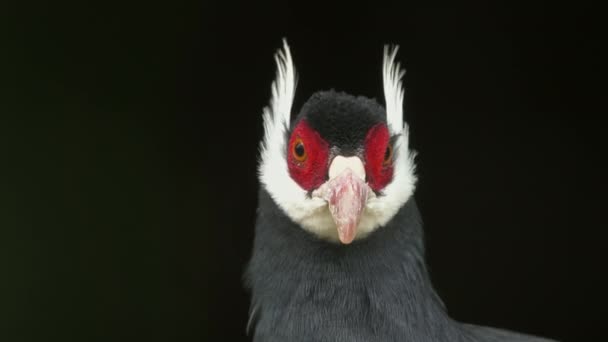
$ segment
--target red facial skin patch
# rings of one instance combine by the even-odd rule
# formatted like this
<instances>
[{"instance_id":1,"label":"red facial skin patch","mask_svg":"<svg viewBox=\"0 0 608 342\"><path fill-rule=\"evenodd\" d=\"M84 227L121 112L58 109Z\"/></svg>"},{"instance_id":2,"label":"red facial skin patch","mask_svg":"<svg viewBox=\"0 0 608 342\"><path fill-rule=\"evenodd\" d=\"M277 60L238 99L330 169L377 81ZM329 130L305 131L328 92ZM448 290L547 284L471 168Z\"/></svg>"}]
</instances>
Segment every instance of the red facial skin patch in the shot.
<instances>
[{"instance_id":1,"label":"red facial skin patch","mask_svg":"<svg viewBox=\"0 0 608 342\"><path fill-rule=\"evenodd\" d=\"M314 190L325 182L328 170L329 143L322 139L318 132L312 129L304 119L297 124L292 133L289 142L287 151L288 169L291 176L302 188L308 191ZM304 148L304 156L296 154L296 146L301 143Z\"/></svg>"},{"instance_id":2,"label":"red facial skin patch","mask_svg":"<svg viewBox=\"0 0 608 342\"><path fill-rule=\"evenodd\" d=\"M394 168L393 163L393 155L392 146L389 146L390 142L390 135L386 124L377 124L368 131L365 141L365 169L369 186L375 191L380 191L392 180ZM387 153L387 148L390 148L390 157L385 160Z\"/></svg>"}]
</instances>

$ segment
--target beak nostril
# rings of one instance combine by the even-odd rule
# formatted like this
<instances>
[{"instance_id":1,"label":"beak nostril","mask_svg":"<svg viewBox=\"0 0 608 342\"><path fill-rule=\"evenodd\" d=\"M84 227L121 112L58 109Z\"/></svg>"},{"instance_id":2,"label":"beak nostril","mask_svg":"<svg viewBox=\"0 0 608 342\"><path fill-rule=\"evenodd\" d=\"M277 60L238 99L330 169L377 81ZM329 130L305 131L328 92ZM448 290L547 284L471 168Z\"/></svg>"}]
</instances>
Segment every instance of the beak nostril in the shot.
<instances>
[{"instance_id":1,"label":"beak nostril","mask_svg":"<svg viewBox=\"0 0 608 342\"><path fill-rule=\"evenodd\" d=\"M365 179L366 175L364 167L361 159L355 156L351 157L336 156L332 161L329 168L328 174L330 180L349 169L352 174L358 176L361 180Z\"/></svg>"}]
</instances>

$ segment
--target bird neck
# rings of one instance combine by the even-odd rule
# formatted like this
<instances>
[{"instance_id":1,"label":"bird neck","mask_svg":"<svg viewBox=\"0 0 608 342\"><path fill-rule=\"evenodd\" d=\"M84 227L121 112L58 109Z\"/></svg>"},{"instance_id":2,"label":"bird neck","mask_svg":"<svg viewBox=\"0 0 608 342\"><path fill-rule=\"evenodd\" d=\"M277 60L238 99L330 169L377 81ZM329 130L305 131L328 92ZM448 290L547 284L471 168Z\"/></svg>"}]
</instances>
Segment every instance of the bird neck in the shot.
<instances>
[{"instance_id":1,"label":"bird neck","mask_svg":"<svg viewBox=\"0 0 608 342\"><path fill-rule=\"evenodd\" d=\"M257 319L266 320L266 324L274 324L288 317L293 318L285 324L297 324L298 318L307 319L305 313L325 312L327 317L343 322L345 320L354 324L371 324L370 318L378 324L388 324L393 321L402 324L409 323L420 328L428 321L428 316L445 317L443 305L432 287L425 264L422 227L417 207L413 199L409 200L386 226L380 228L365 239L358 240L349 245L343 245L321 240L301 228L287 217L275 203L265 190L261 190L253 255L246 274L246 280L252 292L252 309L257 330L264 322Z\"/></svg>"}]
</instances>

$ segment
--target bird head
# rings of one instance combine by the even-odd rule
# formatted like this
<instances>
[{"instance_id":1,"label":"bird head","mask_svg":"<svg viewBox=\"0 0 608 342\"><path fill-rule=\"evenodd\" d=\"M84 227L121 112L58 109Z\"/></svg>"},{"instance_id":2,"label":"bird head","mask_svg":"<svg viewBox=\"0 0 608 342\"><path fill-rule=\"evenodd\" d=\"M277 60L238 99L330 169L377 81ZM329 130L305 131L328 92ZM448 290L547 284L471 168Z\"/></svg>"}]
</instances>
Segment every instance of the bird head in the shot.
<instances>
[{"instance_id":1,"label":"bird head","mask_svg":"<svg viewBox=\"0 0 608 342\"><path fill-rule=\"evenodd\" d=\"M272 86L272 97L269 106L263 112L265 136L262 142L259 169L259 178L262 185L282 211L303 229L322 239L338 243L348 244L357 239L363 239L390 221L413 193L416 180L414 173L414 153L409 150L407 125L403 121L403 88L401 82L404 73L395 61L397 47L384 49L383 77L385 108L374 100L333 91L318 92L312 95L296 116L292 118L292 105L296 87L296 74L288 44L284 41L284 47L276 53L277 77Z\"/></svg>"}]
</instances>

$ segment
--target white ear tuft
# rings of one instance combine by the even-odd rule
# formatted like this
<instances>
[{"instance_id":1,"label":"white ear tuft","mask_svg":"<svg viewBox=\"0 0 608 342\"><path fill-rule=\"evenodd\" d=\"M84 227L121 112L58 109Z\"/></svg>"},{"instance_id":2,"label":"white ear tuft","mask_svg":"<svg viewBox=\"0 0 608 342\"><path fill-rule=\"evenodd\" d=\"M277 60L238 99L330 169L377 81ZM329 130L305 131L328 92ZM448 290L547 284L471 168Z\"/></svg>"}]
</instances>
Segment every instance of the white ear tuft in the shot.
<instances>
[{"instance_id":1,"label":"white ear tuft","mask_svg":"<svg viewBox=\"0 0 608 342\"><path fill-rule=\"evenodd\" d=\"M272 85L272 97L269 106L264 108L263 114L265 134L262 149L262 157L264 160L264 154L273 146L282 146L284 142L284 130L289 126L291 111L296 85L296 73L287 41L283 39L283 49L279 50L275 55L275 59L277 67L276 78Z\"/></svg>"},{"instance_id":2,"label":"white ear tuft","mask_svg":"<svg viewBox=\"0 0 608 342\"><path fill-rule=\"evenodd\" d=\"M337 237L337 231L328 210L326 201L319 198L308 198L307 191L302 188L290 177L286 159L287 141L286 132L289 128L292 105L296 86L296 74L289 48L285 39L283 49L279 50L275 56L277 67L277 76L272 86L272 96L269 107L264 108L263 114L265 134L261 147L261 155L258 173L261 184L271 196L276 204L295 222L314 231L315 229L321 230L328 226L334 225L333 231ZM319 211L326 215L318 215Z\"/></svg>"},{"instance_id":3,"label":"white ear tuft","mask_svg":"<svg viewBox=\"0 0 608 342\"><path fill-rule=\"evenodd\" d=\"M387 122L393 134L400 133L403 128L403 106L404 90L402 84L402 78L406 71L400 69L400 63L395 63L395 59L399 48L398 46L390 47L387 44L384 48L383 69L383 83L387 116Z\"/></svg>"},{"instance_id":4,"label":"white ear tuft","mask_svg":"<svg viewBox=\"0 0 608 342\"><path fill-rule=\"evenodd\" d=\"M395 168L393 179L383 190L384 195L368 201L368 209L376 224L383 225L387 223L409 199L413 195L417 179L415 173L414 152L409 149L409 139L408 128L403 119L403 105L404 91L401 80L406 71L400 70L400 64L395 62L398 46L392 48L384 46L383 79L387 117L387 123L392 134L399 136L395 142L396 148Z\"/></svg>"}]
</instances>

